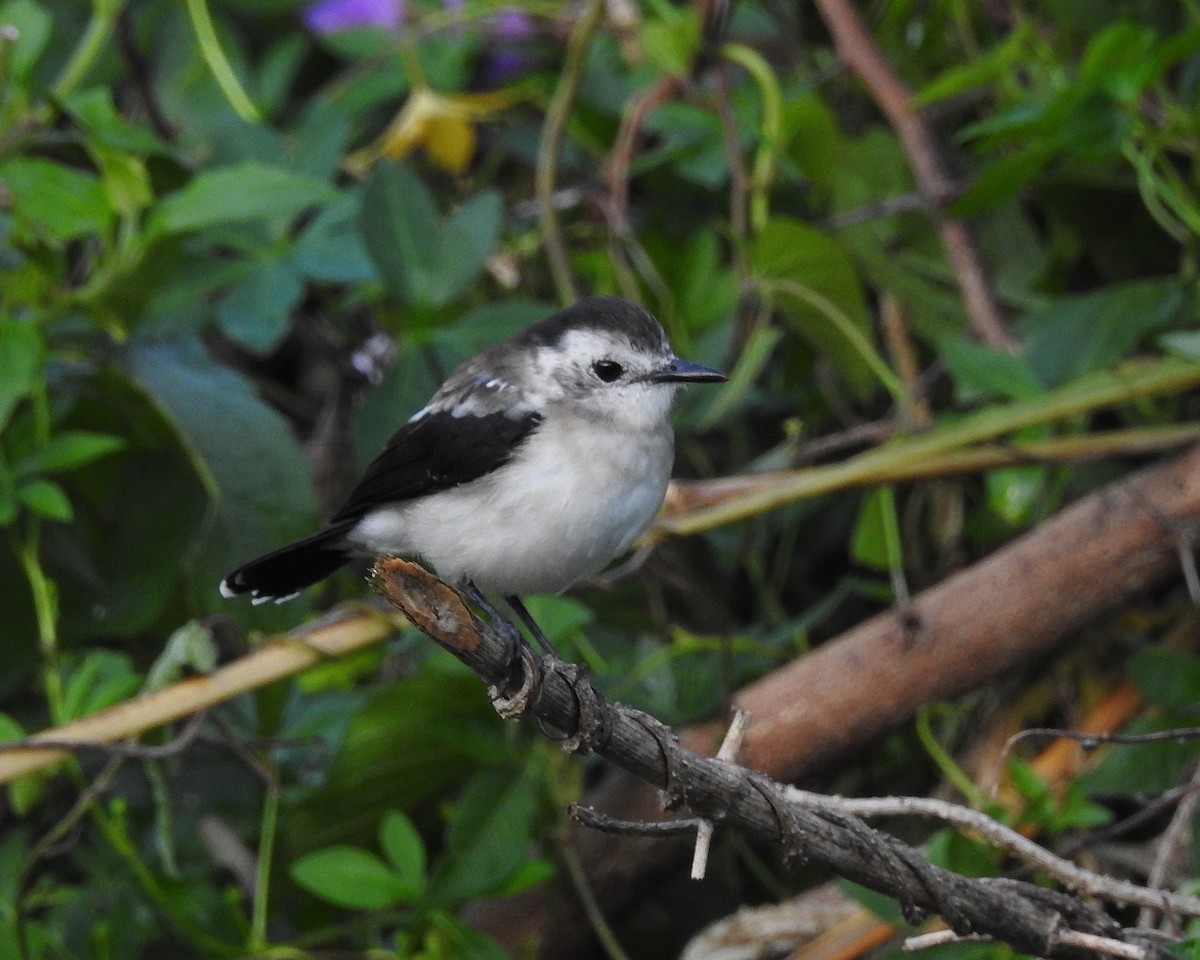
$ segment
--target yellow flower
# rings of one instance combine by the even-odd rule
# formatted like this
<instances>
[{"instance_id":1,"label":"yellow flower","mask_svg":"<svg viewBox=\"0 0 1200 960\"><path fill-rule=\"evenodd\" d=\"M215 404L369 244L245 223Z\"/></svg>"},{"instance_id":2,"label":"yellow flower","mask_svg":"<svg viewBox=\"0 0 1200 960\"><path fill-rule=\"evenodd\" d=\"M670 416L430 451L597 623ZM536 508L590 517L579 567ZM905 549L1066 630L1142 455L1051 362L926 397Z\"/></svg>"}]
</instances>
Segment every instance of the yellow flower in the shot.
<instances>
[{"instance_id":1,"label":"yellow flower","mask_svg":"<svg viewBox=\"0 0 1200 960\"><path fill-rule=\"evenodd\" d=\"M425 85L415 87L397 116L374 142L346 157L345 167L353 176L362 176L381 156L399 160L419 146L433 164L455 175L464 174L474 154L476 142L475 124L516 102L521 97L517 91L507 90L483 93L441 94Z\"/></svg>"}]
</instances>

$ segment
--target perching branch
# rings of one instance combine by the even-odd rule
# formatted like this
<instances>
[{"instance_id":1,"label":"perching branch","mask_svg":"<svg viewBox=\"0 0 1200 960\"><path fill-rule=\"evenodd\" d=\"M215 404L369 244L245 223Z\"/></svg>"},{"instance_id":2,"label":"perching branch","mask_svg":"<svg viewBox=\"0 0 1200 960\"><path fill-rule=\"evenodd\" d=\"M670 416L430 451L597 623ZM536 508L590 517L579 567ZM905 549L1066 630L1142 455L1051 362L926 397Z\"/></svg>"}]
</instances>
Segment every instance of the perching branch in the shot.
<instances>
[{"instance_id":1,"label":"perching branch","mask_svg":"<svg viewBox=\"0 0 1200 960\"><path fill-rule=\"evenodd\" d=\"M873 829L832 803L793 803L782 786L753 771L683 749L671 731L649 715L625 706L607 704L577 666L539 658L523 644L512 625L481 623L458 594L412 562L384 558L375 567L375 587L415 625L482 677L502 717L531 715L569 735L564 748L577 752L595 752L665 792L668 804L779 847L788 859L820 863L839 875L895 898L908 918L915 921L934 911L959 935L983 934L1006 942L1019 951L1049 957L1079 957L1087 954L1067 943L1078 933L1132 946L1139 957L1161 956L1153 932L1123 928L1108 916L1068 895L1014 880L965 878L929 863L912 847Z\"/></svg>"}]
</instances>

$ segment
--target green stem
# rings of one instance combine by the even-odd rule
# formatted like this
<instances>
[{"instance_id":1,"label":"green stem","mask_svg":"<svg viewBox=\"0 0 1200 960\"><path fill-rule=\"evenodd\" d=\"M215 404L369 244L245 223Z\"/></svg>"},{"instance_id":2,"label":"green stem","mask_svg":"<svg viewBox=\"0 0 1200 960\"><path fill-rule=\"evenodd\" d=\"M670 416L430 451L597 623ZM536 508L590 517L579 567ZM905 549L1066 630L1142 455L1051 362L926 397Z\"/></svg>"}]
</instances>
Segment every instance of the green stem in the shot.
<instances>
[{"instance_id":1,"label":"green stem","mask_svg":"<svg viewBox=\"0 0 1200 960\"><path fill-rule=\"evenodd\" d=\"M93 818L111 848L124 863L147 898L156 906L175 928L178 934L207 955L217 958L243 956L243 951L214 937L175 906L170 897L144 862L139 851L129 838L119 813L111 815L98 807L92 807Z\"/></svg>"},{"instance_id":2,"label":"green stem","mask_svg":"<svg viewBox=\"0 0 1200 960\"><path fill-rule=\"evenodd\" d=\"M568 39L561 77L547 111L538 147L535 175L535 194L538 200L540 225L549 264L559 300L568 305L578 298L563 237L553 203L556 166L571 108L582 78L588 44L605 15L605 0L590 0L581 16L577 19Z\"/></svg>"},{"instance_id":3,"label":"green stem","mask_svg":"<svg viewBox=\"0 0 1200 960\"><path fill-rule=\"evenodd\" d=\"M83 35L73 51L66 65L52 87L54 97L59 99L67 97L84 79L97 58L107 45L114 24L123 6L123 0L93 0L92 14Z\"/></svg>"},{"instance_id":4,"label":"green stem","mask_svg":"<svg viewBox=\"0 0 1200 960\"><path fill-rule=\"evenodd\" d=\"M241 119L248 123L261 122L262 116L241 85L218 39L206 0L186 0L186 5L202 56L230 105Z\"/></svg>"},{"instance_id":5,"label":"green stem","mask_svg":"<svg viewBox=\"0 0 1200 960\"><path fill-rule=\"evenodd\" d=\"M846 312L828 298L809 287L791 280L776 279L760 281L763 287L773 292L793 297L807 303L826 317L859 354L899 405L906 408L910 401L903 385L868 339Z\"/></svg>"},{"instance_id":6,"label":"green stem","mask_svg":"<svg viewBox=\"0 0 1200 960\"><path fill-rule=\"evenodd\" d=\"M35 517L29 519L25 539L17 539L14 535L14 548L31 591L37 624L39 649L42 657L43 678L50 715L56 725L65 722L63 685L58 663L57 602L55 586L45 573L40 560L40 521Z\"/></svg>"},{"instance_id":7,"label":"green stem","mask_svg":"<svg viewBox=\"0 0 1200 960\"><path fill-rule=\"evenodd\" d=\"M985 809L988 802L987 797L971 780L940 743L932 730L930 719L933 713L938 709L937 705L925 705L918 710L915 722L917 735L925 750L934 761L942 773L963 795L971 806L977 809Z\"/></svg>"},{"instance_id":8,"label":"green stem","mask_svg":"<svg viewBox=\"0 0 1200 960\"><path fill-rule=\"evenodd\" d=\"M277 830L280 800L279 789L273 778L268 778L263 801L259 847L256 865L254 895L248 947L251 951L265 951L268 947L266 934L267 927L270 878L273 859L273 851Z\"/></svg>"},{"instance_id":9,"label":"green stem","mask_svg":"<svg viewBox=\"0 0 1200 960\"><path fill-rule=\"evenodd\" d=\"M776 77L770 65L757 51L741 44L729 43L722 48L723 55L746 70L759 88L763 106L761 142L756 153L750 186L750 216L752 229L757 232L763 229L769 218L769 193L775 170L775 155L781 144L783 124L783 96Z\"/></svg>"}]
</instances>

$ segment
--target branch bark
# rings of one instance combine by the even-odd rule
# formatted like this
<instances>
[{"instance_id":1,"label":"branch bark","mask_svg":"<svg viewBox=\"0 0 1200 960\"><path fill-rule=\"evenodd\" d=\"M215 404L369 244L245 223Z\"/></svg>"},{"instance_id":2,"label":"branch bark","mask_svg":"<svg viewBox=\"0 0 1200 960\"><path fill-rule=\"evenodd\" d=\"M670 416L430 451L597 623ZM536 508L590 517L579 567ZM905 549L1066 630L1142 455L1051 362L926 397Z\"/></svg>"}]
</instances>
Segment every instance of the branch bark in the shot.
<instances>
[{"instance_id":1,"label":"branch bark","mask_svg":"<svg viewBox=\"0 0 1200 960\"><path fill-rule=\"evenodd\" d=\"M483 678L498 712L507 717L530 715L569 734L566 748L580 753L595 752L666 793L668 803L778 847L790 861L819 863L839 875L895 898L911 923L933 911L962 937L982 934L1006 942L1019 951L1052 958L1082 958L1090 953L1075 946L1079 934L1131 947L1141 959L1165 956L1149 931L1125 929L1107 915L1070 896L1018 880L965 878L929 863L915 849L889 835L874 830L833 803L790 800L784 788L755 771L694 753L681 746L675 736L653 717L629 707L608 705L576 666L536 656L509 624L482 624L457 593L412 562L386 558L376 564L376 587L419 628Z\"/></svg>"}]
</instances>

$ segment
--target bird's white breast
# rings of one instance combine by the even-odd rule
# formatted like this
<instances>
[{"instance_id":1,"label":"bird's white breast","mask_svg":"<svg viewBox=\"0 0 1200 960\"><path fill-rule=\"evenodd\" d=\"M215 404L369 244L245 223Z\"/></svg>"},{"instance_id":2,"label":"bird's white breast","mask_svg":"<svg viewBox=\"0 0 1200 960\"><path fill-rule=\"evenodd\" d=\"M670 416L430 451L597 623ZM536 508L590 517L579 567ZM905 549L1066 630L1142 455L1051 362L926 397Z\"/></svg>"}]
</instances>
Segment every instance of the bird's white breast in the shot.
<instances>
[{"instance_id":1,"label":"bird's white breast","mask_svg":"<svg viewBox=\"0 0 1200 960\"><path fill-rule=\"evenodd\" d=\"M663 500L673 460L673 436L665 416L633 429L604 429L593 419L558 413L545 421L508 464L472 482L422 498L374 511L363 519L349 536L354 545L371 553L419 554L447 581L472 580L480 589L506 595L560 592L582 578L597 572L626 550L651 522Z\"/></svg>"}]
</instances>

